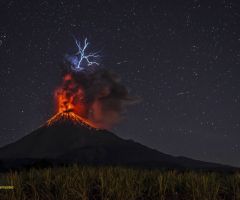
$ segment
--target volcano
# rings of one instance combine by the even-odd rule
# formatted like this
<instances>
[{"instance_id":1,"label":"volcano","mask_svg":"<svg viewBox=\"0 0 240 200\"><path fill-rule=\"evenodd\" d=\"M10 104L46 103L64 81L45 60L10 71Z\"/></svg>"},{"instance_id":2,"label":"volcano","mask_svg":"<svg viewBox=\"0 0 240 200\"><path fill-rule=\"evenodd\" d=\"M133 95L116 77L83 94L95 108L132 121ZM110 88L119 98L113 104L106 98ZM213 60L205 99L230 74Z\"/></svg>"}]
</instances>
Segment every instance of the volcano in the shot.
<instances>
[{"instance_id":1,"label":"volcano","mask_svg":"<svg viewBox=\"0 0 240 200\"><path fill-rule=\"evenodd\" d=\"M24 166L33 164L40 160L46 160L52 164L63 164L74 163L92 165L113 165L145 167L149 168L184 169L205 169L209 170L224 169L222 170L233 169L230 167L217 164L204 162L182 157L176 157L162 153L158 151L145 146L132 140L125 140L106 130L94 128L89 122L70 111L69 111L56 114L42 126L28 135L15 142L0 148L0 159L2 168L11 168Z\"/></svg>"}]
</instances>

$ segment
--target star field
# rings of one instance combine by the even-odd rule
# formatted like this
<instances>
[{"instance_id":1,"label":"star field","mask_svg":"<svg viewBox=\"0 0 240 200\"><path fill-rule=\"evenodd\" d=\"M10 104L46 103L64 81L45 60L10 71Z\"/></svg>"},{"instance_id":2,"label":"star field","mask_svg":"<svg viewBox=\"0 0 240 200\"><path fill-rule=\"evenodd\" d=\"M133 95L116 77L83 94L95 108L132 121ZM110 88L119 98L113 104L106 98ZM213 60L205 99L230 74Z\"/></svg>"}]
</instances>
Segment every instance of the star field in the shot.
<instances>
[{"instance_id":1,"label":"star field","mask_svg":"<svg viewBox=\"0 0 240 200\"><path fill-rule=\"evenodd\" d=\"M123 122L112 130L122 137L129 138L166 153L185 156L202 160L240 166L240 73L240 4L233 0L218 0L206 1L200 0L178 1L157 1L131 0L122 2L118 1L62 1L37 1L12 0L0 2L0 96L0 146L16 140L42 125L54 112L53 92L61 80L61 64L66 53L74 51L74 43L72 35L82 39L87 36L94 51L101 49L101 64L120 74L123 82L129 89L132 94L141 98L139 104L129 107Z\"/></svg>"}]
</instances>

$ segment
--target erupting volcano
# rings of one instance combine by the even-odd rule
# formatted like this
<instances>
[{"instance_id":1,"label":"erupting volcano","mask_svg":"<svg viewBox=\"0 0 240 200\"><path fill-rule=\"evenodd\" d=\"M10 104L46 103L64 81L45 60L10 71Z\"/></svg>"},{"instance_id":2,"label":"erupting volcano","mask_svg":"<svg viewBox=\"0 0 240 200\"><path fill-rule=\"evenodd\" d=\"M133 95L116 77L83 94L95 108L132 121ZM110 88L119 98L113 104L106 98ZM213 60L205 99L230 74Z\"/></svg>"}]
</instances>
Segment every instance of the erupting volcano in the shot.
<instances>
[{"instance_id":1,"label":"erupting volcano","mask_svg":"<svg viewBox=\"0 0 240 200\"><path fill-rule=\"evenodd\" d=\"M66 121L70 121L74 124L81 124L91 128L97 128L97 126L92 122L85 117L89 116L87 114L88 111L87 106L84 100L85 98L84 92L82 87L78 86L73 79L71 74L67 73L64 77L62 86L58 88L55 92L55 100L57 108L57 114L48 120L46 124L49 126L55 125L53 124Z\"/></svg>"},{"instance_id":2,"label":"erupting volcano","mask_svg":"<svg viewBox=\"0 0 240 200\"><path fill-rule=\"evenodd\" d=\"M92 127L97 128L97 125L87 119L88 114L89 110L85 100L85 94L83 88L76 83L70 73L69 73L64 76L62 86L58 88L55 92L55 99L57 107L57 114L47 121L47 125L51 125L58 122L63 121L71 121L76 124L80 123L89 127Z\"/></svg>"},{"instance_id":3,"label":"erupting volcano","mask_svg":"<svg viewBox=\"0 0 240 200\"><path fill-rule=\"evenodd\" d=\"M124 106L133 101L133 98L129 97L127 89L121 83L120 85L120 80L117 75L105 70L97 70L93 72L86 72L86 71L75 73L67 73L63 76L63 80L61 85L57 88L54 95L55 97L57 114L50 119L47 123L49 125L57 119L62 119L65 117L74 121L80 121L85 124L94 128L99 129L108 129L110 128L121 120L121 116Z\"/></svg>"}]
</instances>

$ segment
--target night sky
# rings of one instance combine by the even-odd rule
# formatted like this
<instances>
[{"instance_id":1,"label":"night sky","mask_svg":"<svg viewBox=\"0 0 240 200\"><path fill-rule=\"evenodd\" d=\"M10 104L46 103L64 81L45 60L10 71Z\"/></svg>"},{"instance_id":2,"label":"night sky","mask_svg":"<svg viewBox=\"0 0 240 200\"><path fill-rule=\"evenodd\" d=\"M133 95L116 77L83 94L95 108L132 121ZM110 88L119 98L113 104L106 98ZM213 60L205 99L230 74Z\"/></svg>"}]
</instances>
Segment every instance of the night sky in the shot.
<instances>
[{"instance_id":1,"label":"night sky","mask_svg":"<svg viewBox=\"0 0 240 200\"><path fill-rule=\"evenodd\" d=\"M223 0L204 1L200 0L170 1L166 0L160 1L135 0L119 1L82 1L78 0L66 1L45 1L1 0L0 5L0 135L0 146L16 140L29 133L40 126L54 114L54 103L53 92L61 81L61 64L65 54L76 50L72 34L81 40L87 37L93 50L101 50L101 64L116 72L122 77L122 81L129 89L132 94L143 99L137 104L129 107L123 122L112 131L124 138L129 138L166 153L174 155L180 155L202 160L240 166L240 5L239 1Z\"/></svg>"}]
</instances>

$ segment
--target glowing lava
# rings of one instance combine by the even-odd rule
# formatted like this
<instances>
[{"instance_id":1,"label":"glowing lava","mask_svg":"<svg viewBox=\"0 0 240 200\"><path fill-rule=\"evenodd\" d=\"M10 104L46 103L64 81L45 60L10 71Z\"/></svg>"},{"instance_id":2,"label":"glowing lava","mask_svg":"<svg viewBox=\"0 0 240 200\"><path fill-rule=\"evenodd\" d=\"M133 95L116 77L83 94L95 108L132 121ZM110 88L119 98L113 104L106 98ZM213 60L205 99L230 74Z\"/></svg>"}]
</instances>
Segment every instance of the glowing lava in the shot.
<instances>
[{"instance_id":1,"label":"glowing lava","mask_svg":"<svg viewBox=\"0 0 240 200\"><path fill-rule=\"evenodd\" d=\"M79 85L75 83L74 79L73 79L71 74L66 74L63 79L63 83L62 84L55 92L56 106L57 104L58 113L71 111L83 117L85 117L87 114L87 106L84 99L85 97L84 90Z\"/></svg>"},{"instance_id":2,"label":"glowing lava","mask_svg":"<svg viewBox=\"0 0 240 200\"><path fill-rule=\"evenodd\" d=\"M57 114L55 115L46 122L48 126L56 123L60 121L70 121L75 124L82 124L92 128L97 128L94 124L94 123L87 119L88 111L88 106L86 102L85 101L85 96L83 88L80 87L79 84L76 84L71 74L66 74L63 79L63 83L60 87L56 89L55 93L55 97L57 108Z\"/></svg>"},{"instance_id":3,"label":"glowing lava","mask_svg":"<svg viewBox=\"0 0 240 200\"><path fill-rule=\"evenodd\" d=\"M50 126L58 123L67 122L71 123L75 125L80 125L78 124L85 126L89 128L92 128L97 129L91 122L86 119L83 118L71 111L67 112L67 111L63 112L58 113L51 118L47 121L47 126Z\"/></svg>"}]
</instances>

